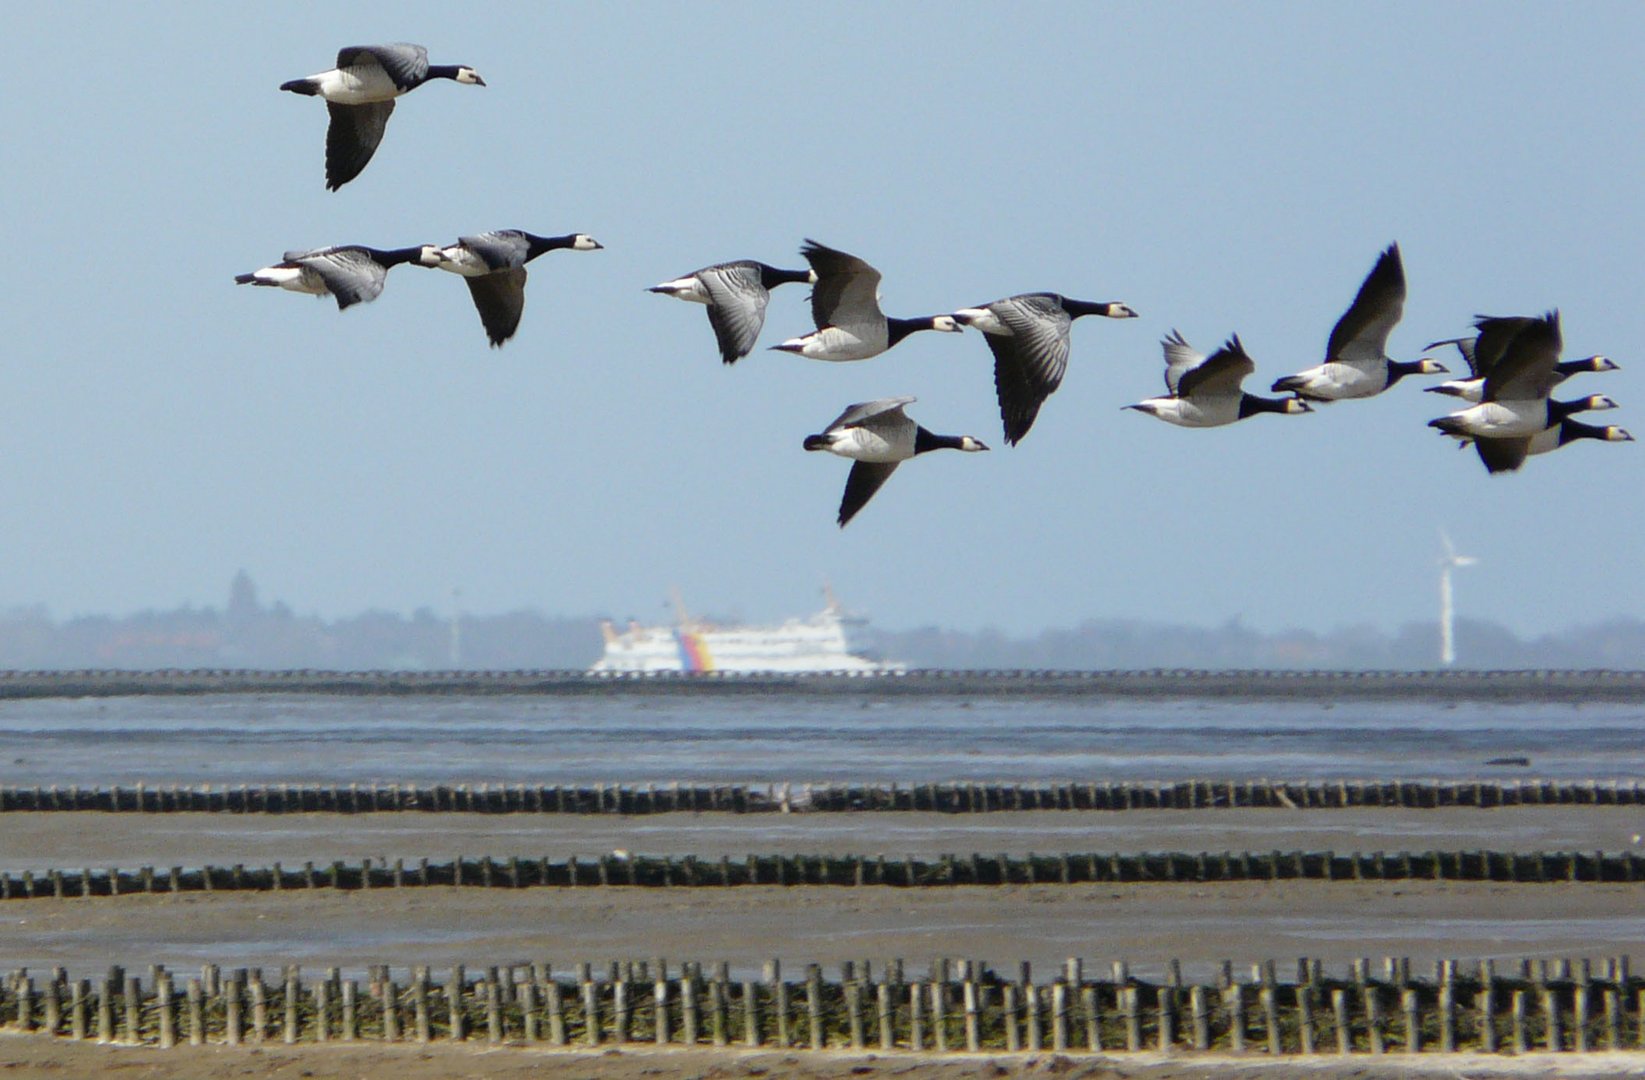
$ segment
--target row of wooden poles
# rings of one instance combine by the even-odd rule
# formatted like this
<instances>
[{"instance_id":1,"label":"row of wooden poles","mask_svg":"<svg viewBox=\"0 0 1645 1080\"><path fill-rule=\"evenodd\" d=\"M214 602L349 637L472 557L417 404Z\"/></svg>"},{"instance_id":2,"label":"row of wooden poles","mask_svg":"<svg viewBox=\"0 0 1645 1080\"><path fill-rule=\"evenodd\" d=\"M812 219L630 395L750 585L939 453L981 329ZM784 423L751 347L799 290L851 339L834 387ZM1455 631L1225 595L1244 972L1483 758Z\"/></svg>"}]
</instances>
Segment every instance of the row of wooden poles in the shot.
<instances>
[{"instance_id":1,"label":"row of wooden poles","mask_svg":"<svg viewBox=\"0 0 1645 1080\"><path fill-rule=\"evenodd\" d=\"M1487 1053L1645 1049L1645 981L1631 978L1625 957L1607 960L1599 977L1588 960L1524 961L1510 974L1488 959L1466 973L1453 961L1438 961L1431 979L1412 980L1408 960L1387 958L1377 979L1368 960L1353 961L1346 977L1327 977L1319 960L1300 960L1295 982L1279 982L1274 961L1253 965L1249 982L1237 979L1227 961L1213 983L1184 985L1176 960L1160 984L1133 977L1124 962L1114 962L1111 980L1088 980L1081 960L1069 959L1053 981L1036 983L1026 962L1013 979L973 961L934 960L927 977L907 979L900 959L876 971L869 962L847 962L835 981L811 964L798 982L785 979L779 961L767 961L761 978L733 979L727 964L686 964L675 974L664 960L580 965L561 977L547 963L491 968L475 979L459 965L440 983L421 965L399 981L387 966L373 967L364 985L333 970L308 983L294 964L268 982L261 969L207 967L185 981L156 965L145 980L115 967L103 979L73 979L57 968L40 984L24 969L0 980L0 1014L16 1030L108 1042L149 1044L480 1041L588 1047L629 1043L906 1050L1209 1051L1285 1054L1483 1051Z\"/></svg>"},{"instance_id":2,"label":"row of wooden poles","mask_svg":"<svg viewBox=\"0 0 1645 1080\"><path fill-rule=\"evenodd\" d=\"M305 862L301 868L233 866L229 867L50 870L0 873L0 900L114 896L160 893L287 890L325 888L351 890L432 886L499 888L602 886L672 887L791 886L803 885L921 887L1117 882L1334 881L1404 880L1513 882L1645 882L1645 853L1440 851L1384 853L1277 852L1119 853L940 856L933 859L854 855L757 855L711 858L606 854L584 858L458 857L447 863L362 860L359 864Z\"/></svg>"},{"instance_id":3,"label":"row of wooden poles","mask_svg":"<svg viewBox=\"0 0 1645 1080\"><path fill-rule=\"evenodd\" d=\"M1248 808L1335 809L1355 807L1427 808L1645 804L1645 786L1639 781L1521 779L1451 780L1206 780L1020 784L964 781L914 784L649 784L537 785L497 783L442 785L352 783L345 785L273 784L82 787L77 785L0 786L0 812L45 811L265 813L269 814L407 812L634 814L716 811L734 813L788 812L913 811L956 813L1031 810L1100 810Z\"/></svg>"}]
</instances>

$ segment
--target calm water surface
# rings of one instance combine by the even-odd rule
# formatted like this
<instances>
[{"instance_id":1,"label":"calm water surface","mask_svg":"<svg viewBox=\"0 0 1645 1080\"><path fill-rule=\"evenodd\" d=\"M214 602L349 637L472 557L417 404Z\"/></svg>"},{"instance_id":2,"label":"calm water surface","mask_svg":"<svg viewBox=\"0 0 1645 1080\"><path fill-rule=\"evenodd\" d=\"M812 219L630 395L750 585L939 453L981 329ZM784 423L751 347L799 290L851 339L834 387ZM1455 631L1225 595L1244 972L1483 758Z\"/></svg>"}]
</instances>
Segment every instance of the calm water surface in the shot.
<instances>
[{"instance_id":1,"label":"calm water surface","mask_svg":"<svg viewBox=\"0 0 1645 1080\"><path fill-rule=\"evenodd\" d=\"M1306 703L1231 699L1166 701L1021 695L890 698L793 693L764 696L514 696L338 697L318 695L230 695L0 702L0 784L464 782L885 781L1242 778L1444 778L1530 775L1560 778L1635 779L1645 772L1645 708L1636 705L1496 704L1385 702ZM1529 757L1530 769L1486 765L1497 757Z\"/></svg>"}]
</instances>

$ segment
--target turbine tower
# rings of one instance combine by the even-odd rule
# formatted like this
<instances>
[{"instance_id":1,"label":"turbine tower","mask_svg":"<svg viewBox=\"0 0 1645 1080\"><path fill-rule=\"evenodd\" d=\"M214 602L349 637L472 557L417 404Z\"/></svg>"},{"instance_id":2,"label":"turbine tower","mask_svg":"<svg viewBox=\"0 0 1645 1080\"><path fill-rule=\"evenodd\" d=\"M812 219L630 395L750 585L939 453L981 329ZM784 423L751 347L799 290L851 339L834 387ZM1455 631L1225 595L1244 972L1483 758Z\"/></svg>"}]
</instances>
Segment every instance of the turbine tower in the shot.
<instances>
[{"instance_id":1,"label":"turbine tower","mask_svg":"<svg viewBox=\"0 0 1645 1080\"><path fill-rule=\"evenodd\" d=\"M1449 667L1455 664L1454 633L1454 615L1452 581L1452 572L1454 568L1470 566L1478 561L1476 557L1459 555L1447 534L1442 528L1440 535L1445 553L1440 562L1440 663L1442 667Z\"/></svg>"}]
</instances>

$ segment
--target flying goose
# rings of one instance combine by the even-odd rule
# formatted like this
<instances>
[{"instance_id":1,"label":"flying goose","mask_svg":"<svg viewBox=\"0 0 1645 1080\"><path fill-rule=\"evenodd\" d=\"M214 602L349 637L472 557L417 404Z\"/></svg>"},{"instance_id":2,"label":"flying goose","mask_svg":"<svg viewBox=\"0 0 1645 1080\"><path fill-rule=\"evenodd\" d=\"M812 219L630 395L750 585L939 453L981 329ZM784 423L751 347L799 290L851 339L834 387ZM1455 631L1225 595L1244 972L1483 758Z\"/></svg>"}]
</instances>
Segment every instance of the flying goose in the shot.
<instances>
[{"instance_id":1,"label":"flying goose","mask_svg":"<svg viewBox=\"0 0 1645 1080\"><path fill-rule=\"evenodd\" d=\"M1015 295L987 304L954 312L953 317L962 324L980 330L993 353L996 391L1007 445L1015 445L1029 431L1043 402L1061 385L1070 353L1071 321L1090 314L1119 319L1136 318L1138 313L1124 303L1082 301L1047 292Z\"/></svg>"},{"instance_id":2,"label":"flying goose","mask_svg":"<svg viewBox=\"0 0 1645 1080\"><path fill-rule=\"evenodd\" d=\"M762 329L771 289L787 283L816 282L816 273L811 270L783 270L752 260L738 260L708 266L676 279L651 287L648 291L706 305L708 314L724 363L729 365L750 353Z\"/></svg>"},{"instance_id":3,"label":"flying goose","mask_svg":"<svg viewBox=\"0 0 1645 1080\"><path fill-rule=\"evenodd\" d=\"M429 65L425 46L399 43L386 45L352 46L339 50L335 69L283 83L279 89L307 96L321 96L327 103L330 116L326 145L326 187L333 192L360 174L376 151L395 106L394 99L431 80L444 78L468 85L486 85L473 68L460 65Z\"/></svg>"},{"instance_id":4,"label":"flying goose","mask_svg":"<svg viewBox=\"0 0 1645 1080\"><path fill-rule=\"evenodd\" d=\"M513 229L487 232L459 238L457 243L448 247L435 248L424 258L423 263L463 276L492 347L499 347L516 333L523 312L526 275L525 264L550 250L565 249L583 251L600 250L603 246L584 233L547 237Z\"/></svg>"},{"instance_id":5,"label":"flying goose","mask_svg":"<svg viewBox=\"0 0 1645 1080\"><path fill-rule=\"evenodd\" d=\"M801 251L817 277L810 297L816 331L788 340L771 348L821 360L848 361L867 359L888 350L911 333L926 330L959 332L962 328L952 315L902 319L885 317L878 304L878 289L882 275L864 260L807 239Z\"/></svg>"},{"instance_id":6,"label":"flying goose","mask_svg":"<svg viewBox=\"0 0 1645 1080\"><path fill-rule=\"evenodd\" d=\"M1556 366L1563 344L1558 311L1551 311L1543 317L1518 326L1500 355L1485 372L1480 403L1429 422L1429 426L1456 437L1510 439L1533 436L1579 410L1615 408L1610 398L1594 396L1569 402L1552 402L1548 395L1557 378ZM1477 323L1483 342L1512 325L1509 320L1485 318ZM1476 347L1476 364L1485 360L1484 344Z\"/></svg>"},{"instance_id":7,"label":"flying goose","mask_svg":"<svg viewBox=\"0 0 1645 1080\"><path fill-rule=\"evenodd\" d=\"M1312 412L1309 402L1297 397L1265 398L1241 391L1242 379L1254 372L1254 361L1248 356L1236 334L1208 358L1194 350L1175 329L1162 342L1166 366L1165 381L1170 396L1151 398L1124 408L1138 410L1178 426L1203 428L1225 425L1265 412L1292 414Z\"/></svg>"},{"instance_id":8,"label":"flying goose","mask_svg":"<svg viewBox=\"0 0 1645 1080\"><path fill-rule=\"evenodd\" d=\"M987 451L988 447L973 436L934 435L906 415L903 408L917 398L904 396L855 404L847 407L822 433L805 437L803 445L807 451L825 451L854 460L836 520L842 529L874 495L901 462L932 450L947 448L970 452Z\"/></svg>"},{"instance_id":9,"label":"flying goose","mask_svg":"<svg viewBox=\"0 0 1645 1080\"><path fill-rule=\"evenodd\" d=\"M374 301L383 290L388 270L403 263L419 263L426 265L438 249L431 245L385 250L359 245L341 245L308 250L287 251L278 263L235 277L236 283L276 287L321 297L334 296L340 311L356 303Z\"/></svg>"},{"instance_id":10,"label":"flying goose","mask_svg":"<svg viewBox=\"0 0 1645 1080\"><path fill-rule=\"evenodd\" d=\"M1380 394L1406 375L1447 373L1447 368L1427 358L1412 362L1394 361L1386 355L1387 340L1393 327L1401 320L1406 294L1406 282L1398 243L1386 248L1362 284L1352 304L1335 325L1329 339L1325 363L1276 381L1271 388L1274 392L1289 392L1305 399L1322 402L1370 397Z\"/></svg>"},{"instance_id":11,"label":"flying goose","mask_svg":"<svg viewBox=\"0 0 1645 1080\"><path fill-rule=\"evenodd\" d=\"M1477 359L1477 345L1480 339L1477 335L1434 342L1425 347L1425 352L1448 345L1455 347L1469 368L1470 378L1450 380L1431 387L1425 387L1425 391L1457 397L1478 404L1483 393L1484 371L1500 354L1488 358L1483 366ZM1555 385L1576 374L1619 370L1619 365L1603 355L1594 355L1585 358L1559 362L1555 367ZM1519 323L1523 317L1494 320L1501 323ZM1499 346L1505 348L1506 342L1498 342ZM1526 324L1535 320L1523 319Z\"/></svg>"},{"instance_id":12,"label":"flying goose","mask_svg":"<svg viewBox=\"0 0 1645 1080\"><path fill-rule=\"evenodd\" d=\"M1513 438L1483 438L1472 440L1478 455L1490 473L1514 471L1521 466L1526 456L1551 452L1576 441L1587 439L1611 442L1634 441L1634 437L1623 428L1613 425L1591 425L1567 417L1533 436Z\"/></svg>"}]
</instances>

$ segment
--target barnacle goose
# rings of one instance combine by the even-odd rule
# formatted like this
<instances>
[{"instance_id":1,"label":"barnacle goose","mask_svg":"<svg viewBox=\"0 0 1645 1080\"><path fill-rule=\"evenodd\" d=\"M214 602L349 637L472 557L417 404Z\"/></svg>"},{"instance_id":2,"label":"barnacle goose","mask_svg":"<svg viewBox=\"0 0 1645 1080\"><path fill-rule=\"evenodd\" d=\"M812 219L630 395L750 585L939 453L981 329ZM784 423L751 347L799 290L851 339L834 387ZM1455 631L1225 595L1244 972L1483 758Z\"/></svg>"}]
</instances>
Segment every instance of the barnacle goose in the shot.
<instances>
[{"instance_id":1,"label":"barnacle goose","mask_svg":"<svg viewBox=\"0 0 1645 1080\"><path fill-rule=\"evenodd\" d=\"M1577 441L1588 440L1611 442L1634 441L1634 437L1623 428L1613 425L1592 425L1568 417L1532 436L1511 439L1483 438L1472 440L1478 455L1490 473L1518 470L1526 456L1548 453Z\"/></svg>"},{"instance_id":2,"label":"barnacle goose","mask_svg":"<svg viewBox=\"0 0 1645 1080\"><path fill-rule=\"evenodd\" d=\"M1481 400L1484 383L1484 367L1488 367L1495 357L1489 357L1482 367L1477 358L1478 335L1432 342L1424 350L1429 351L1448 345L1455 347L1468 366L1470 378L1449 380L1428 388L1424 391L1457 397L1476 404ZM1594 355L1585 358L1559 362L1555 367L1555 386L1576 373L1595 373L1619 370L1619 365L1603 355ZM1498 321L1517 323L1521 320L1517 317ZM1507 342L1500 342L1504 348Z\"/></svg>"},{"instance_id":3,"label":"barnacle goose","mask_svg":"<svg viewBox=\"0 0 1645 1080\"><path fill-rule=\"evenodd\" d=\"M917 318L887 318L879 308L878 291L881 275L874 267L857 257L807 239L801 250L817 277L810 299L816 331L788 340L771 348L821 360L848 361L867 359L888 350L911 333L926 330L959 332L962 328L951 314Z\"/></svg>"},{"instance_id":4,"label":"barnacle goose","mask_svg":"<svg viewBox=\"0 0 1645 1080\"><path fill-rule=\"evenodd\" d=\"M1411 362L1394 361L1386 355L1387 340L1394 326L1401 320L1406 294L1406 282L1398 243L1386 248L1362 284L1352 304L1335 325L1329 339L1325 363L1276 381L1271 388L1274 392L1289 392L1305 399L1322 402L1370 397L1380 394L1406 375L1447 373L1447 369L1429 358Z\"/></svg>"},{"instance_id":5,"label":"barnacle goose","mask_svg":"<svg viewBox=\"0 0 1645 1080\"><path fill-rule=\"evenodd\" d=\"M1556 367L1563 342L1558 311L1551 311L1541 318L1526 321L1488 318L1478 320L1481 342L1476 348L1476 364L1485 361L1485 345L1510 331L1506 346L1493 354L1485 373L1480 403L1428 423L1446 435L1471 438L1516 439L1535 435L1580 410L1614 408L1616 403L1608 398L1593 396L1568 402L1550 402L1549 393L1556 381Z\"/></svg>"},{"instance_id":6,"label":"barnacle goose","mask_svg":"<svg viewBox=\"0 0 1645 1080\"><path fill-rule=\"evenodd\" d=\"M388 270L403 263L420 263L425 265L438 249L431 245L385 250L359 245L341 245L308 250L287 251L278 263L235 277L235 283L277 287L322 297L334 296L340 311L357 303L375 300L383 290Z\"/></svg>"},{"instance_id":7,"label":"barnacle goose","mask_svg":"<svg viewBox=\"0 0 1645 1080\"><path fill-rule=\"evenodd\" d=\"M973 436L934 435L905 414L904 407L917 399L903 396L855 404L847 407L822 433L805 437L803 445L807 451L825 451L854 460L836 520L842 529L886 481L901 462L928 451L947 448L970 452L987 451L988 447Z\"/></svg>"},{"instance_id":8,"label":"barnacle goose","mask_svg":"<svg viewBox=\"0 0 1645 1080\"><path fill-rule=\"evenodd\" d=\"M728 365L745 356L752 350L762 329L771 289L787 283L816 282L816 273L811 270L784 270L753 260L738 260L708 266L676 279L651 287L648 291L706 305L709 320L715 334L723 362Z\"/></svg>"},{"instance_id":9,"label":"barnacle goose","mask_svg":"<svg viewBox=\"0 0 1645 1080\"><path fill-rule=\"evenodd\" d=\"M1119 319L1136 318L1138 313L1124 303L1083 301L1048 292L1014 295L988 304L953 312L956 321L981 331L993 354L996 392L1007 445L1015 445L1029 431L1044 401L1060 386L1070 354L1071 321L1090 314Z\"/></svg>"},{"instance_id":10,"label":"barnacle goose","mask_svg":"<svg viewBox=\"0 0 1645 1080\"><path fill-rule=\"evenodd\" d=\"M1208 358L1191 348L1179 331L1173 330L1162 342L1165 361L1165 382L1170 395L1148 399L1124 408L1141 411L1178 426L1203 428L1229 424L1262 413L1298 414L1313 411L1301 397L1267 398L1243 392L1241 382L1256 368L1236 334Z\"/></svg>"},{"instance_id":11,"label":"barnacle goose","mask_svg":"<svg viewBox=\"0 0 1645 1080\"><path fill-rule=\"evenodd\" d=\"M544 237L512 229L486 232L460 238L456 244L431 250L423 263L464 277L492 347L500 347L516 333L523 311L527 273L524 265L547 251L562 249L585 251L600 249L604 246L585 234Z\"/></svg>"},{"instance_id":12,"label":"barnacle goose","mask_svg":"<svg viewBox=\"0 0 1645 1080\"><path fill-rule=\"evenodd\" d=\"M395 44L345 47L338 52L335 69L283 83L279 89L307 96L319 96L327 102L330 118L326 146L326 187L335 191L361 173L377 150L395 105L394 99L433 79L449 79L462 84L486 85L473 68L460 65L429 65L426 47L399 42Z\"/></svg>"}]
</instances>

